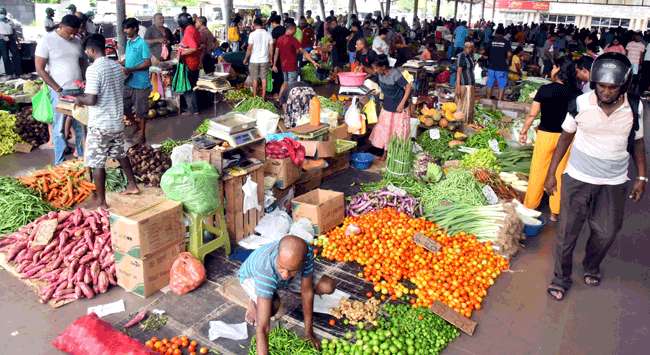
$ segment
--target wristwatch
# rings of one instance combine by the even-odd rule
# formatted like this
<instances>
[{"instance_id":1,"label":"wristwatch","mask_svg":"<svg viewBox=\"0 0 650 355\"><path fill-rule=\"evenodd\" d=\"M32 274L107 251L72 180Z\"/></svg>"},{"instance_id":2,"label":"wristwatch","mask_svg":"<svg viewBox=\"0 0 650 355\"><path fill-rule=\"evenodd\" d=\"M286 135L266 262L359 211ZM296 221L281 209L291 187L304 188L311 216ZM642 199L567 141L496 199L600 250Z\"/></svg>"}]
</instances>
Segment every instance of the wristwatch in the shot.
<instances>
[{"instance_id":1,"label":"wristwatch","mask_svg":"<svg viewBox=\"0 0 650 355\"><path fill-rule=\"evenodd\" d=\"M638 176L637 179L638 180L642 181L647 183L649 181L648 177L642 176Z\"/></svg>"}]
</instances>

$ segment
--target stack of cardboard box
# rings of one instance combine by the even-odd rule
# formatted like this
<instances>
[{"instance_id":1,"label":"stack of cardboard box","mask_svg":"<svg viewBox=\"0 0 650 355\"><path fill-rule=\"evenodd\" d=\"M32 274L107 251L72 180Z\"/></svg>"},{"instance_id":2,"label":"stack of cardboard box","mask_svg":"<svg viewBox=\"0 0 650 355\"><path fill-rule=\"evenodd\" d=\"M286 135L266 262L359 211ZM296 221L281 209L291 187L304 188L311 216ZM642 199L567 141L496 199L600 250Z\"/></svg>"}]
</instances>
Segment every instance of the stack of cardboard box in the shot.
<instances>
[{"instance_id":1,"label":"stack of cardboard box","mask_svg":"<svg viewBox=\"0 0 650 355\"><path fill-rule=\"evenodd\" d=\"M139 199L133 199L125 198L125 201L117 206L113 205L111 209L111 229L112 241L114 250L118 284L126 290L143 297L147 297L169 284L169 271L173 262L180 253L185 250L185 239L186 230L183 222L182 203L165 199L162 195L141 195Z\"/></svg>"}]
</instances>

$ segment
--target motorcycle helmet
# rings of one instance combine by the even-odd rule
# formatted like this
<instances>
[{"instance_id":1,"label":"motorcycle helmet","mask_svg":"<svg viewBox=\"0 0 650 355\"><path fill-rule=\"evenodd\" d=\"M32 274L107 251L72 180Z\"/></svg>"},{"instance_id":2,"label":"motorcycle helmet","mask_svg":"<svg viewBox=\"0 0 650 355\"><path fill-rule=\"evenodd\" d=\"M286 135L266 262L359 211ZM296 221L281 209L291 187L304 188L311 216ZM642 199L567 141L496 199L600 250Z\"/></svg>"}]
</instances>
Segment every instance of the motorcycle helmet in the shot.
<instances>
[{"instance_id":1,"label":"motorcycle helmet","mask_svg":"<svg viewBox=\"0 0 650 355\"><path fill-rule=\"evenodd\" d=\"M182 13L178 15L177 20L178 26L183 29L187 26L191 24L193 24L193 20L190 14L186 13Z\"/></svg>"},{"instance_id":2,"label":"motorcycle helmet","mask_svg":"<svg viewBox=\"0 0 650 355\"><path fill-rule=\"evenodd\" d=\"M597 83L621 86L621 94L624 94L627 90L631 81L631 63L625 55L618 53L609 52L598 56L593 62L590 74L590 85L592 89L595 89Z\"/></svg>"}]
</instances>

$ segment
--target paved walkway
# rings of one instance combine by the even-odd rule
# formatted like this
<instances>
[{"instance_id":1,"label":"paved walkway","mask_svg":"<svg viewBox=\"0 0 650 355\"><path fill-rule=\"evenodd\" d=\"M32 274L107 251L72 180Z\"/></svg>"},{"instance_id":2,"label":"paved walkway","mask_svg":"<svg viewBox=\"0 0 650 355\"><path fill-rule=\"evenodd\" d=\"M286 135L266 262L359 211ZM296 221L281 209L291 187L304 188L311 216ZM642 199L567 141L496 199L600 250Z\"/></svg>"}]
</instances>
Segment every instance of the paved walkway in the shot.
<instances>
[{"instance_id":1,"label":"paved walkway","mask_svg":"<svg viewBox=\"0 0 650 355\"><path fill-rule=\"evenodd\" d=\"M556 228L550 224L540 236L526 242L526 246L511 263L511 272L504 273L489 290L481 311L474 312L478 327L474 337L463 335L450 345L445 354L643 354L650 348L650 253L650 218L650 198L646 195L641 203L626 205L626 220L622 231L603 264L604 281L599 288L587 288L580 280L580 267L575 268L574 276L575 284L563 302L552 301L544 292L552 271L552 252ZM169 324L156 335L160 337L186 334L206 344L208 323L212 319L233 323L243 321L244 309L227 301L215 291L225 277L234 274L238 264L218 255L209 257L206 263L209 280L198 289L185 296L158 293L147 299L141 299L116 287L92 300L77 301L55 310L37 302L37 296L21 282L5 272L0 272L0 314L4 315L0 327L0 348L7 349L2 353L57 354L50 344L51 340L76 318L85 313L87 307L124 298L128 312L107 317L108 321L118 326L124 323L130 314L144 307L165 309L170 317ZM179 138L188 137L201 118L165 119L151 122L148 132L151 142L158 142L167 137ZM0 175L14 175L46 165L51 157L51 151L35 151L29 154L16 154L0 158ZM351 169L326 181L324 187L352 193L359 182L375 178L374 174L357 172ZM214 347L221 352L231 354L247 354L248 340L240 342L217 340ZM282 320L300 331L299 313L293 312ZM584 252L585 239L583 235L576 249L577 266ZM134 331L131 335L142 340L153 335Z\"/></svg>"}]
</instances>

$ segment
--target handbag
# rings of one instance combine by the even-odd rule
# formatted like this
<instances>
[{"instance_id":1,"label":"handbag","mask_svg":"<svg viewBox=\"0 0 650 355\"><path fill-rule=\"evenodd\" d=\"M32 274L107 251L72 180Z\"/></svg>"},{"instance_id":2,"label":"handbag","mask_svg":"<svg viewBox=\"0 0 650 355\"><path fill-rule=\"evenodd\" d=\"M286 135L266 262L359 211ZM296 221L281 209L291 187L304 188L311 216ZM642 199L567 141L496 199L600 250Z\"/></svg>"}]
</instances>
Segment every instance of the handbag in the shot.
<instances>
[{"instance_id":1,"label":"handbag","mask_svg":"<svg viewBox=\"0 0 650 355\"><path fill-rule=\"evenodd\" d=\"M172 87L174 92L179 93L184 93L189 91L192 89L189 80L186 66L181 62L178 63L177 69L172 80Z\"/></svg>"}]
</instances>

